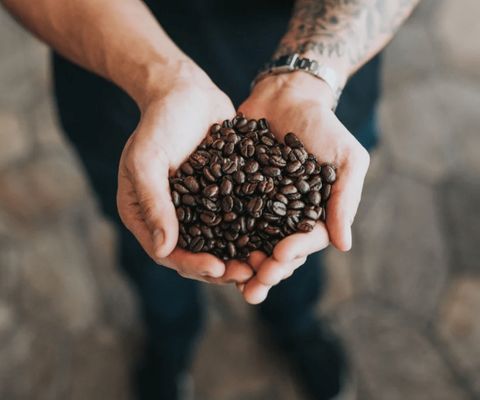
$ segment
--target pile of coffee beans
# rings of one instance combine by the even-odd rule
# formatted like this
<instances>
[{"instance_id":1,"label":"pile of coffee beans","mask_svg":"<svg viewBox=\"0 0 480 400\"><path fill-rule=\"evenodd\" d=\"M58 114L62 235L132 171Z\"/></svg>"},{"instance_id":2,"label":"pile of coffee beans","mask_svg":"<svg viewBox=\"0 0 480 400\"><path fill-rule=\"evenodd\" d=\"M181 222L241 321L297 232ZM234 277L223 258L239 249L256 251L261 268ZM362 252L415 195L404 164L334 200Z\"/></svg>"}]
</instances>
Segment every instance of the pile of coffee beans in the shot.
<instances>
[{"instance_id":1,"label":"pile of coffee beans","mask_svg":"<svg viewBox=\"0 0 480 400\"><path fill-rule=\"evenodd\" d=\"M248 120L241 113L234 118L212 126L209 133L195 151L170 180L172 198L180 225L178 246L193 252L209 252L224 260L247 258L252 250L260 250L270 255L275 245L283 238L296 232L310 232L318 220L326 220L326 203L330 195L332 185L336 179L336 169L330 164L320 165L314 156L306 151L303 144L295 134L289 133L284 137L284 143L280 143L271 132L266 119Z\"/></svg>"}]
</instances>

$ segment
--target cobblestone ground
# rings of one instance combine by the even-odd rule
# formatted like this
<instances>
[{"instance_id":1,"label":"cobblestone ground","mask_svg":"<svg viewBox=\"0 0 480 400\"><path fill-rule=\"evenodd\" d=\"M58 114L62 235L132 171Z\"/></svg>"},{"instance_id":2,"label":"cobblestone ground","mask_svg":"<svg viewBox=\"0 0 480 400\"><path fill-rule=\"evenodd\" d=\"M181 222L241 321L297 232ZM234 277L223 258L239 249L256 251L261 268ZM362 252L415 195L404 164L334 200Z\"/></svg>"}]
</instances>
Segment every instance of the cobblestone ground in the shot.
<instances>
[{"instance_id":1,"label":"cobblestone ground","mask_svg":"<svg viewBox=\"0 0 480 400\"><path fill-rule=\"evenodd\" d=\"M475 0L426 0L385 52L384 96L380 105L381 146L375 151L355 227L354 249L346 255L330 250L325 257L331 284L317 311L327 317L347 343L357 378L359 400L467 400L480 399L480 199L480 51L478 44L480 4ZM77 159L59 134L50 100L46 49L28 36L0 10L0 399L129 399L127 374L138 345L138 319L133 296L115 269L115 237L109 225L101 219ZM261 341L251 311L230 288L207 289L210 318L193 370L198 400L303 400L283 360Z\"/></svg>"}]
</instances>

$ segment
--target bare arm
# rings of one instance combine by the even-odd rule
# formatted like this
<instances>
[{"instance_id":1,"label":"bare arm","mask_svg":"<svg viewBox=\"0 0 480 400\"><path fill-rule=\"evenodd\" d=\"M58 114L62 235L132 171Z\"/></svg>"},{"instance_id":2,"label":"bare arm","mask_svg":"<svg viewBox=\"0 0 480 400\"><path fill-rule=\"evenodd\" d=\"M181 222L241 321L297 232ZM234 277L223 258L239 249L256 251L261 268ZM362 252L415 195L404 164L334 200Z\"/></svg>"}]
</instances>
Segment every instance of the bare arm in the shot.
<instances>
[{"instance_id":1,"label":"bare arm","mask_svg":"<svg viewBox=\"0 0 480 400\"><path fill-rule=\"evenodd\" d=\"M293 12L288 31L282 40L276 52L277 56L290 53L299 53L317 60L334 68L344 82L358 69L383 48L390 41L394 34L416 6L420 0L297 0Z\"/></svg>"},{"instance_id":2,"label":"bare arm","mask_svg":"<svg viewBox=\"0 0 480 400\"><path fill-rule=\"evenodd\" d=\"M139 0L37 0L33 2L29 0L1 0L6 7L21 23L67 58L88 69L114 82L130 94L140 105L156 92L163 90L162 84L187 71L204 75L176 46L162 29L144 4ZM168 80L158 78L168 76Z\"/></svg>"}]
</instances>

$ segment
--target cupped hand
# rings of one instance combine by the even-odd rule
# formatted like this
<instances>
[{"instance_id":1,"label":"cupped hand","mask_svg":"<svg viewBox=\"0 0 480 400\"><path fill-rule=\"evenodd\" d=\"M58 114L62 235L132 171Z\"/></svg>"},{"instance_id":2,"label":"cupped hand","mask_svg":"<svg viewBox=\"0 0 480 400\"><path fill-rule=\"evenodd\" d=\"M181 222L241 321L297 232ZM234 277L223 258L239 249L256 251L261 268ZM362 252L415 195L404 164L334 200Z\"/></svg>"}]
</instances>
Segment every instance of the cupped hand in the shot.
<instances>
[{"instance_id":1,"label":"cupped hand","mask_svg":"<svg viewBox=\"0 0 480 400\"><path fill-rule=\"evenodd\" d=\"M340 251L348 251L352 245L351 227L360 201L364 179L369 165L369 157L368 153L338 119L332 110L333 97L329 87L323 81L302 72L267 77L258 83L247 100L239 108L247 117L256 118L266 117L270 123L272 131L281 142L286 133L293 132L300 138L309 152L315 155L320 163L333 163L337 168L337 180L334 185L328 202L326 224L319 222L311 232L294 234L283 239L275 247L271 256L252 255L249 262L257 273L247 284L239 286L247 302L255 304L264 301L271 287L290 276L295 270L305 262L307 256L328 246L330 242Z\"/></svg>"},{"instance_id":2,"label":"cupped hand","mask_svg":"<svg viewBox=\"0 0 480 400\"><path fill-rule=\"evenodd\" d=\"M236 114L230 99L205 77L201 76L178 82L174 81L160 96L155 96L142 106L142 116L138 126L125 145L120 161L118 178L117 206L122 221L133 234L150 257L159 264L174 269L183 277L215 283L244 282L252 276L252 269L245 263L233 261L226 264L221 260L210 254L202 253L195 254L176 247L179 227L174 206L171 198L168 178L195 149L205 137L211 125L216 122L231 118Z\"/></svg>"}]
</instances>

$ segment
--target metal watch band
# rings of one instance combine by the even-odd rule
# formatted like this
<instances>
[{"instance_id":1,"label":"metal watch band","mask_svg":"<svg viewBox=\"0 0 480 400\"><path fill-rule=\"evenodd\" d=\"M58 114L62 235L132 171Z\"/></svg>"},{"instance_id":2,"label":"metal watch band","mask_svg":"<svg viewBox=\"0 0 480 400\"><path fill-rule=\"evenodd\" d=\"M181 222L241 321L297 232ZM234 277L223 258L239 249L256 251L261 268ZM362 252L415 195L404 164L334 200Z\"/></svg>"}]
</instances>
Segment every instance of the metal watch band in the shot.
<instances>
[{"instance_id":1,"label":"metal watch band","mask_svg":"<svg viewBox=\"0 0 480 400\"><path fill-rule=\"evenodd\" d=\"M285 55L266 63L260 70L256 78L252 83L252 87L262 79L270 75L273 75L298 71L304 71L324 81L331 89L334 95L335 103L333 109L335 110L342 91L342 87L337 74L334 69L324 65L320 65L317 61L306 58L302 58L299 54L295 53L296 54Z\"/></svg>"}]
</instances>

